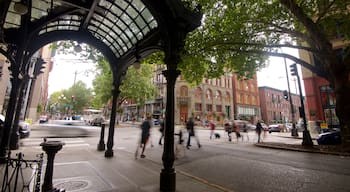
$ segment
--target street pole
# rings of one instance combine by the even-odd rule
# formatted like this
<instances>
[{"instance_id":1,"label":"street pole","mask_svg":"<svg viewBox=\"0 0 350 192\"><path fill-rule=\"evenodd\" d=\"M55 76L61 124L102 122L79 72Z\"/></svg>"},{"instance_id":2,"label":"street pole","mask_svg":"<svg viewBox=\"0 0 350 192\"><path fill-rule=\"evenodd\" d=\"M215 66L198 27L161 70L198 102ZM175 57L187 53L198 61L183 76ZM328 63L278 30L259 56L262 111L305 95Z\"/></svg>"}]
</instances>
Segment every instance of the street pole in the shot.
<instances>
[{"instance_id":1,"label":"street pole","mask_svg":"<svg viewBox=\"0 0 350 192\"><path fill-rule=\"evenodd\" d=\"M306 118L304 105L302 93L301 83L299 75L297 69L296 63L295 63L291 65L291 69L292 75L296 76L297 78L298 83L299 91L301 106L299 111L301 116L302 116L304 125L303 138L302 145L305 146L313 146L313 144L309 130L307 128L307 123Z\"/></svg>"},{"instance_id":2,"label":"street pole","mask_svg":"<svg viewBox=\"0 0 350 192\"><path fill-rule=\"evenodd\" d=\"M298 135L298 134L295 121L295 111L293 105L292 97L290 89L289 77L288 73L287 66L286 58L284 58L284 62L285 66L286 76L288 88L288 93L290 105L292 118L292 125L291 136L297 137Z\"/></svg>"},{"instance_id":3,"label":"street pole","mask_svg":"<svg viewBox=\"0 0 350 192\"><path fill-rule=\"evenodd\" d=\"M302 95L301 84L300 79L298 74L297 76L299 91L300 98L301 104L301 113L300 113L302 116L304 125L303 138L302 145L305 146L313 146L313 144L310 133L307 127L307 123L306 119L304 103L303 100L304 100Z\"/></svg>"}]
</instances>

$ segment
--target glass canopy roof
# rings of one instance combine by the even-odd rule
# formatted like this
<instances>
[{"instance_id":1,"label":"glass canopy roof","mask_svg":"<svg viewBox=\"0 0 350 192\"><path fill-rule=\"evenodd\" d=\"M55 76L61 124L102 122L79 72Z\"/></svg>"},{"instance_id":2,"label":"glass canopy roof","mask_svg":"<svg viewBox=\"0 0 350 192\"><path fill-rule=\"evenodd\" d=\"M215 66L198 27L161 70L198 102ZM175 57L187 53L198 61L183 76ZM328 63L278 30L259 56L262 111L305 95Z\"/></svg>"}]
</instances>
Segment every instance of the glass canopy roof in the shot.
<instances>
[{"instance_id":1,"label":"glass canopy roof","mask_svg":"<svg viewBox=\"0 0 350 192\"><path fill-rule=\"evenodd\" d=\"M139 41L143 39L151 30L158 27L158 23L150 12L146 7L141 0L114 0L84 1L78 0L74 1L62 0L53 1L45 0L32 0L31 15L31 21L35 22L44 17L49 18L50 14L62 13L59 16L41 25L39 29L34 29L38 36L47 33L55 31L74 31L85 30L108 46L113 52L117 58L121 57ZM8 10L4 27L5 29L12 28L20 28L21 16L15 9L15 1L12 1Z\"/></svg>"}]
</instances>

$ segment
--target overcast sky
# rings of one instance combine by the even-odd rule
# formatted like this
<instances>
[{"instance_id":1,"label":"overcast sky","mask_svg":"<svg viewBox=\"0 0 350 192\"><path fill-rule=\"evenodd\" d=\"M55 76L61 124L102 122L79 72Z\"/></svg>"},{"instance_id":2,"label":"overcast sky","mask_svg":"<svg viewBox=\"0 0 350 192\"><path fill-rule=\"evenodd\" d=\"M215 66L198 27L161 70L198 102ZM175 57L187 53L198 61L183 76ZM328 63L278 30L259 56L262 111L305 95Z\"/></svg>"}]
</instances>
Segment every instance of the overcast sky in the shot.
<instances>
[{"instance_id":1,"label":"overcast sky","mask_svg":"<svg viewBox=\"0 0 350 192\"><path fill-rule=\"evenodd\" d=\"M94 78L94 74L90 72L91 73L86 73L87 71L94 70L94 64L88 61L82 59L77 56L73 55L64 55L56 54L54 58L54 65L52 70L49 76L49 95L54 92L71 87L74 83L74 78L77 81L82 80L88 87L92 88L92 81ZM267 86L278 89L283 90L288 90L287 83L285 66L283 58L274 57L270 57L269 62L269 66L257 72L258 86ZM290 83L290 89L293 94L299 92L297 86L297 81L292 81L296 79L296 77L290 75L290 71L289 66L294 63L287 59L287 67ZM291 52L291 54L297 55L297 52ZM300 73L300 67L298 66L299 71Z\"/></svg>"},{"instance_id":2,"label":"overcast sky","mask_svg":"<svg viewBox=\"0 0 350 192\"><path fill-rule=\"evenodd\" d=\"M48 91L50 96L54 92L71 87L74 83L74 79L76 79L76 82L80 80L84 82L88 86L86 87L92 88L92 81L94 77L93 73L88 72L95 69L94 64L88 61L82 59L77 56L71 55L64 55L56 54L53 59L53 68L49 76L49 89Z\"/></svg>"}]
</instances>

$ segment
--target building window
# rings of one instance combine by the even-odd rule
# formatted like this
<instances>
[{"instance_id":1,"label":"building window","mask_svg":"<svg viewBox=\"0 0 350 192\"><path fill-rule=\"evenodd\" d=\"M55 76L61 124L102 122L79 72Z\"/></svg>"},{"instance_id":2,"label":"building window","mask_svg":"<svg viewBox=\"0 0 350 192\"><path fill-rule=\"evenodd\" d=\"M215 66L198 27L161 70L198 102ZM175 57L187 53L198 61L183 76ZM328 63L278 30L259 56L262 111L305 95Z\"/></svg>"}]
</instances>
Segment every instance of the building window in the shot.
<instances>
[{"instance_id":1,"label":"building window","mask_svg":"<svg viewBox=\"0 0 350 192\"><path fill-rule=\"evenodd\" d=\"M202 94L202 89L199 87L197 87L195 93L195 97L197 98L201 98Z\"/></svg>"},{"instance_id":2,"label":"building window","mask_svg":"<svg viewBox=\"0 0 350 192\"><path fill-rule=\"evenodd\" d=\"M216 112L222 112L222 105L216 105Z\"/></svg>"},{"instance_id":3,"label":"building window","mask_svg":"<svg viewBox=\"0 0 350 192\"><path fill-rule=\"evenodd\" d=\"M182 86L180 89L180 96L183 97L188 96L188 87L186 86Z\"/></svg>"},{"instance_id":4,"label":"building window","mask_svg":"<svg viewBox=\"0 0 350 192\"><path fill-rule=\"evenodd\" d=\"M230 102L231 97L230 99L230 93L228 92L226 92L226 101L229 102Z\"/></svg>"},{"instance_id":5,"label":"building window","mask_svg":"<svg viewBox=\"0 0 350 192\"><path fill-rule=\"evenodd\" d=\"M209 101L210 100L213 98L212 92L209 88L206 93L206 97Z\"/></svg>"},{"instance_id":6,"label":"building window","mask_svg":"<svg viewBox=\"0 0 350 192\"><path fill-rule=\"evenodd\" d=\"M207 104L206 106L207 112L212 112L213 111L212 106L211 104Z\"/></svg>"},{"instance_id":7,"label":"building window","mask_svg":"<svg viewBox=\"0 0 350 192\"><path fill-rule=\"evenodd\" d=\"M202 111L202 104L200 103L195 103L195 111Z\"/></svg>"},{"instance_id":8,"label":"building window","mask_svg":"<svg viewBox=\"0 0 350 192\"><path fill-rule=\"evenodd\" d=\"M256 102L256 97L254 96L252 96L252 104L254 105L258 104Z\"/></svg>"}]
</instances>

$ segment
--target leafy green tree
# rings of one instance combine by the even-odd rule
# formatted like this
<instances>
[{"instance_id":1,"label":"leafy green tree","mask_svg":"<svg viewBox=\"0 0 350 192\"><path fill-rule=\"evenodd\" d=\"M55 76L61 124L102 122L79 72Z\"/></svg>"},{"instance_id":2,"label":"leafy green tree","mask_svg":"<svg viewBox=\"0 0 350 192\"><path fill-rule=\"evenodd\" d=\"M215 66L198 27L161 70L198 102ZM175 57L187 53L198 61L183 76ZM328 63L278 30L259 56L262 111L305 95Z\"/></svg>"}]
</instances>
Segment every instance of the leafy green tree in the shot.
<instances>
[{"instance_id":1,"label":"leafy green tree","mask_svg":"<svg viewBox=\"0 0 350 192\"><path fill-rule=\"evenodd\" d=\"M52 93L49 100L50 100L49 105L51 109L61 110L59 111L63 112L64 108L68 108L70 109L72 113L81 114L82 114L83 109L91 106L92 104L93 96L92 91L89 87L88 89L85 83L79 80L74 85L67 89L65 89Z\"/></svg>"},{"instance_id":2,"label":"leafy green tree","mask_svg":"<svg viewBox=\"0 0 350 192\"><path fill-rule=\"evenodd\" d=\"M70 104L72 108L73 112L77 113L78 114L82 114L83 109L91 106L92 104L93 96L92 91L89 87L88 89L86 85L83 81L79 80L72 86L68 89L62 92L65 94L63 95L67 95L70 100Z\"/></svg>"},{"instance_id":3,"label":"leafy green tree","mask_svg":"<svg viewBox=\"0 0 350 192\"><path fill-rule=\"evenodd\" d=\"M349 1L333 0L311 0L307 1L295 0L218 0L199 0L195 1L188 1L188 5L193 7L201 3L204 14L203 24L188 37L186 44L186 50L183 54L183 61L180 66L186 79L199 82L204 77L217 77L225 71L233 71L243 77L249 77L258 69L264 67L268 56L284 57L302 66L321 77L328 80L336 95L337 102L336 107L336 112L339 119L342 132L343 145L350 151L350 119L348 115L350 111L350 81L349 48L350 26ZM289 54L278 51L282 48L289 48L307 52L313 55L312 63Z\"/></svg>"},{"instance_id":4,"label":"leafy green tree","mask_svg":"<svg viewBox=\"0 0 350 192\"><path fill-rule=\"evenodd\" d=\"M132 67L129 68L126 74L121 86L119 88L121 92L120 92L118 100L118 106L127 99L130 99L141 105L143 105L146 100L151 99L155 95L156 91L156 86L152 83L153 71L153 66L149 64L143 63L138 71ZM97 70L99 71L95 78L93 82L94 92L96 93L95 98L95 103L98 105L106 104L110 100L112 96L112 84L113 80L112 75L109 64L105 59L102 58L97 61Z\"/></svg>"}]
</instances>

